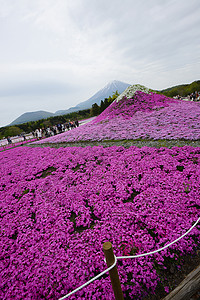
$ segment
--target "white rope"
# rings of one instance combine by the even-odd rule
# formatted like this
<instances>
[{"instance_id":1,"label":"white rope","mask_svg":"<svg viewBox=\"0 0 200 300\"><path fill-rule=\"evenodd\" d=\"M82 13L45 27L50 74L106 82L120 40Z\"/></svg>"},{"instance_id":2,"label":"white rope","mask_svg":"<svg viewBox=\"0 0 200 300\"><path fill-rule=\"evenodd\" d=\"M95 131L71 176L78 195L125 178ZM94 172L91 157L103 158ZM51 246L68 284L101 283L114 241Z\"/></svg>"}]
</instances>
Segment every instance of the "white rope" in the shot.
<instances>
[{"instance_id":1,"label":"white rope","mask_svg":"<svg viewBox=\"0 0 200 300\"><path fill-rule=\"evenodd\" d=\"M61 300L65 299L78 291L91 283L103 275L109 271L116 265L117 261L117 259L115 255L114 256L115 260L113 264L108 268L96 276L94 277L90 280L84 284L79 287L68 294L58 299Z\"/></svg>"},{"instance_id":2,"label":"white rope","mask_svg":"<svg viewBox=\"0 0 200 300\"><path fill-rule=\"evenodd\" d=\"M117 257L114 255L115 260L113 264L108 268L96 276L92 278L92 279L88 281L84 284L79 287L66 295L58 299L61 300L65 299L80 290L94 281L112 269L116 264L118 259L123 259L136 258L145 256L153 254L161 251L167 248L175 243L181 239L185 236L197 225L200 220L200 216L197 221L190 227L190 229L181 236L172 242L168 244L163 247L153 251L141 254L130 256L123 256Z\"/></svg>"},{"instance_id":3,"label":"white rope","mask_svg":"<svg viewBox=\"0 0 200 300\"><path fill-rule=\"evenodd\" d=\"M200 216L198 219L190 229L181 236L172 242L168 244L161 248L157 249L157 250L146 253L136 255L132 256L125 256L117 257L117 259L135 258L149 255L159 252L167 248L175 243L181 239L185 236L197 225L200 220Z\"/></svg>"}]
</instances>

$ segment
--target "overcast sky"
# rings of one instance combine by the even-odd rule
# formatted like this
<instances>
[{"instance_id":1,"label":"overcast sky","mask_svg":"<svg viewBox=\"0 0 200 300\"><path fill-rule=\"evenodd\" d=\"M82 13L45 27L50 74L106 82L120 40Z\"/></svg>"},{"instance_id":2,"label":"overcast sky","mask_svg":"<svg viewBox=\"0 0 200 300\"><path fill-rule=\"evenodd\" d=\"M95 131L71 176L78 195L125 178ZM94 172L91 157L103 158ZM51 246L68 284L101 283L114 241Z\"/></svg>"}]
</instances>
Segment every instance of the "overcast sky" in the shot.
<instances>
[{"instance_id":1,"label":"overcast sky","mask_svg":"<svg viewBox=\"0 0 200 300\"><path fill-rule=\"evenodd\" d=\"M66 109L86 100L112 80L119 80L131 84L139 83L154 89L162 89L179 84L188 83L200 79L200 0L76 0L0 0L0 126L5 126L25 112L44 110L52 112L62 109Z\"/></svg>"}]
</instances>

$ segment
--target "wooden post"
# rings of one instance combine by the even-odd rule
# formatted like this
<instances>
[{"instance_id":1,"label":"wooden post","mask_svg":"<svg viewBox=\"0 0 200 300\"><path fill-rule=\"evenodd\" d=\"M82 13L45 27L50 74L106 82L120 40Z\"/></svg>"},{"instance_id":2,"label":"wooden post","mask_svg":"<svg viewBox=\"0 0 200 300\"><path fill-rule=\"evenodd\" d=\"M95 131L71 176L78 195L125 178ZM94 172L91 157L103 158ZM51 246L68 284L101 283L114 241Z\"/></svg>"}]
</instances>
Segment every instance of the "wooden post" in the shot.
<instances>
[{"instance_id":1,"label":"wooden post","mask_svg":"<svg viewBox=\"0 0 200 300\"><path fill-rule=\"evenodd\" d=\"M124 300L118 273L116 264L109 272L110 277L115 297L116 300ZM115 260L113 251L112 244L109 242L105 242L103 245L103 249L106 260L107 266L109 267L113 264Z\"/></svg>"},{"instance_id":2,"label":"wooden post","mask_svg":"<svg viewBox=\"0 0 200 300\"><path fill-rule=\"evenodd\" d=\"M186 278L180 283L178 287L177 287L168 295L162 300L185 300L189 299L196 293L200 290L200 264L199 266L186 276Z\"/></svg>"}]
</instances>

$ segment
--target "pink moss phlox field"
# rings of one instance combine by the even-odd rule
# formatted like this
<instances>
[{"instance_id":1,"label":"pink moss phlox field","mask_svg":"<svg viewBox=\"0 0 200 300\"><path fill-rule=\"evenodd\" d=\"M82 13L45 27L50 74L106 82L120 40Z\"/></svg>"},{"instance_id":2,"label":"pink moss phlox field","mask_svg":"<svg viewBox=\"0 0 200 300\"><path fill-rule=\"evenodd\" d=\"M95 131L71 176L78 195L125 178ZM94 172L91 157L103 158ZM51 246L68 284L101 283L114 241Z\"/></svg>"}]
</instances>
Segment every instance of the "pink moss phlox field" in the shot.
<instances>
[{"instance_id":1,"label":"pink moss phlox field","mask_svg":"<svg viewBox=\"0 0 200 300\"><path fill-rule=\"evenodd\" d=\"M116 140L133 139L166 139L170 140L175 139L179 139L196 140L200 138L200 105L197 103L171 99L159 94L147 94L138 91L135 95L133 99L123 99L118 102L114 102L101 114L88 124L83 125L76 129L62 134L39 141L36 143L56 143L65 142L88 141Z\"/></svg>"},{"instance_id":2,"label":"pink moss phlox field","mask_svg":"<svg viewBox=\"0 0 200 300\"><path fill-rule=\"evenodd\" d=\"M144 253L158 248L176 239L190 228L199 217L200 200L199 196L200 184L200 148L193 148L189 146L159 149L144 147L140 149L132 146L128 149L115 146L108 148L99 146L80 148L38 148L21 147L0 153L0 222L1 226L0 249L0 299L57 299L84 283L106 268L102 247L105 241L111 241L116 256ZM118 262L118 268L123 291L125 296L138 299L154 291L160 280L159 270L167 269L173 264L178 264L181 256L187 254L192 255L198 247L200 228L198 224L188 235L171 247L157 254L136 259L126 259ZM107 274L75 294L69 299L113 299L112 290L109 275ZM167 282L161 284L168 290Z\"/></svg>"}]
</instances>

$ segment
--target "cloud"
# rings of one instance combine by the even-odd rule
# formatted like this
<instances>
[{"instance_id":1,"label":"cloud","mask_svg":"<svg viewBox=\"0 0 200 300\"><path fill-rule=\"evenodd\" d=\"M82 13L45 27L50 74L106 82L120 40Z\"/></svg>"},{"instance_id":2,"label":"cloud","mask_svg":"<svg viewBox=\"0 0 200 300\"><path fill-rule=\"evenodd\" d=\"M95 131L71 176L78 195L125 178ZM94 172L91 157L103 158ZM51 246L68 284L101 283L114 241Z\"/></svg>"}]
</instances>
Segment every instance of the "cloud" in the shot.
<instances>
[{"instance_id":1,"label":"cloud","mask_svg":"<svg viewBox=\"0 0 200 300\"><path fill-rule=\"evenodd\" d=\"M70 94L73 90L74 92L75 88L68 84L54 81L44 81L38 80L40 81L34 81L15 84L11 86L3 87L0 86L0 97L23 96L27 95L32 96L42 96L57 95L61 95L66 94L64 95Z\"/></svg>"},{"instance_id":2,"label":"cloud","mask_svg":"<svg viewBox=\"0 0 200 300\"><path fill-rule=\"evenodd\" d=\"M199 0L170 0L166 1L154 0L113 0L109 1L103 0L68 0L42 0L28 1L24 0L12 1L0 0L1 9L0 14L0 38L2 42L0 50L0 91L2 96L8 94L10 98L19 95L40 95L46 104L45 95L57 95L62 106L61 96L63 93L70 94L71 101L85 100L110 81L116 79L132 84L139 83L151 88L159 89L178 84L199 80L200 45L199 39L200 29L200 11ZM4 100L0 97L1 105Z\"/></svg>"}]
</instances>

